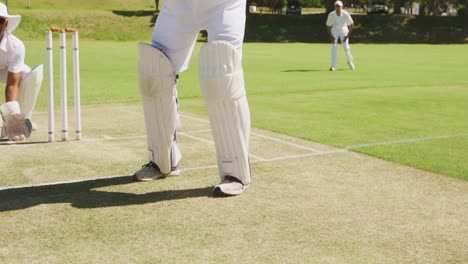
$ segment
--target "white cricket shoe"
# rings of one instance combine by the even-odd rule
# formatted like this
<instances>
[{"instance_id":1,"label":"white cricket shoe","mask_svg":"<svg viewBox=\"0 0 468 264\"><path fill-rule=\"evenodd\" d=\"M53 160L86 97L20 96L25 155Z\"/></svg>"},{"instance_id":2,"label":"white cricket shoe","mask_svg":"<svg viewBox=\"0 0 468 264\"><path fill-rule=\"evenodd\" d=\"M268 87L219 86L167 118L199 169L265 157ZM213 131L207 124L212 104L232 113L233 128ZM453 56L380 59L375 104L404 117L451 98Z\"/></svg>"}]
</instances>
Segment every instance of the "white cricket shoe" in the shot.
<instances>
[{"instance_id":1,"label":"white cricket shoe","mask_svg":"<svg viewBox=\"0 0 468 264\"><path fill-rule=\"evenodd\" d=\"M151 161L150 162L146 164L138 171L133 175L134 180L139 181L150 181L164 178L168 176L176 176L180 175L180 170L176 167L172 168L172 169L171 173L167 174L162 174L159 168L156 164Z\"/></svg>"},{"instance_id":2,"label":"white cricket shoe","mask_svg":"<svg viewBox=\"0 0 468 264\"><path fill-rule=\"evenodd\" d=\"M250 185L245 185L238 179L234 177L230 176L225 176L223 180L217 185L214 188L213 192L215 196L233 196L240 195L243 191L243 190L247 189Z\"/></svg>"},{"instance_id":3,"label":"white cricket shoe","mask_svg":"<svg viewBox=\"0 0 468 264\"><path fill-rule=\"evenodd\" d=\"M330 70L331 71L335 71L335 68L334 67L330 67L329 71Z\"/></svg>"},{"instance_id":4,"label":"white cricket shoe","mask_svg":"<svg viewBox=\"0 0 468 264\"><path fill-rule=\"evenodd\" d=\"M355 70L355 66L352 62L348 62L348 63L350 70Z\"/></svg>"}]
</instances>

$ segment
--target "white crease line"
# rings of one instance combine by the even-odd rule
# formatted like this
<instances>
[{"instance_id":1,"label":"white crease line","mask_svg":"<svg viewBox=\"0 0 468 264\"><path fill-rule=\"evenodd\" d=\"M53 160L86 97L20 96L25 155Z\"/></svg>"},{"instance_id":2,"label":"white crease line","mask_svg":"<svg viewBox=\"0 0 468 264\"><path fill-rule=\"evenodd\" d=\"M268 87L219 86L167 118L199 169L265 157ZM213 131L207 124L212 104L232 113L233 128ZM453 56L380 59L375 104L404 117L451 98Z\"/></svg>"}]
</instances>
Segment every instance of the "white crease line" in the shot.
<instances>
[{"instance_id":1,"label":"white crease line","mask_svg":"<svg viewBox=\"0 0 468 264\"><path fill-rule=\"evenodd\" d=\"M185 133L200 133L207 132L211 132L211 129L203 129L199 130L196 130L182 131L176 133L182 133L180 132Z\"/></svg>"},{"instance_id":2,"label":"white crease line","mask_svg":"<svg viewBox=\"0 0 468 264\"><path fill-rule=\"evenodd\" d=\"M321 153L322 151L312 148L307 147L297 144L289 142L276 138L260 134L253 132L251 132L251 134L259 137L273 141L274 141L287 145L292 146L297 148L306 150L317 153ZM196 117L184 115L182 115L183 117L194 120L206 123L210 123L209 122L208 120Z\"/></svg>"},{"instance_id":3,"label":"white crease line","mask_svg":"<svg viewBox=\"0 0 468 264\"><path fill-rule=\"evenodd\" d=\"M256 155L249 153L249 155L248 153L249 157L253 158L259 161L264 161L268 160L264 158L257 155Z\"/></svg>"},{"instance_id":4,"label":"white crease line","mask_svg":"<svg viewBox=\"0 0 468 264\"><path fill-rule=\"evenodd\" d=\"M200 170L211 169L218 168L218 166L216 165L208 165L206 166L197 167L187 168L180 168L181 172L196 171Z\"/></svg>"},{"instance_id":5,"label":"white crease line","mask_svg":"<svg viewBox=\"0 0 468 264\"><path fill-rule=\"evenodd\" d=\"M88 142L105 141L115 140L119 140L132 139L144 138L147 137L142 135L128 136L118 137L114 137L107 135L103 135L103 138L95 138L83 139L80 141Z\"/></svg>"},{"instance_id":6,"label":"white crease line","mask_svg":"<svg viewBox=\"0 0 468 264\"><path fill-rule=\"evenodd\" d=\"M268 158L264 158L263 160L251 161L250 164L254 164L258 163L267 162L279 161L293 159L308 157L315 156L320 156L333 154L338 153L344 153L349 151L345 149L338 149L340 150L326 151L318 153L312 153L296 155L292 155L280 157ZM181 169L182 172L189 171L193 171L207 169L218 168L218 166L216 165L206 165L208 166L195 167L191 168Z\"/></svg>"},{"instance_id":7,"label":"white crease line","mask_svg":"<svg viewBox=\"0 0 468 264\"><path fill-rule=\"evenodd\" d=\"M177 134L179 134L186 137L199 141L212 145L214 145L214 141L210 140L208 140L198 137L186 134L184 132L180 132ZM265 160L265 158L249 153L249 156L258 160Z\"/></svg>"},{"instance_id":8,"label":"white crease line","mask_svg":"<svg viewBox=\"0 0 468 264\"><path fill-rule=\"evenodd\" d=\"M276 138L252 132L251 134L259 137L273 141L274 141L287 145L292 146L297 148L306 150L317 153L321 153L322 151L312 148L307 147L297 144L289 142Z\"/></svg>"},{"instance_id":9,"label":"white crease line","mask_svg":"<svg viewBox=\"0 0 468 264\"><path fill-rule=\"evenodd\" d=\"M187 132L178 132L177 134L193 139L199 141L212 145L214 144L214 142L210 140L208 140L198 137L187 134L185 133Z\"/></svg>"},{"instance_id":10,"label":"white crease line","mask_svg":"<svg viewBox=\"0 0 468 264\"><path fill-rule=\"evenodd\" d=\"M281 157L277 157L263 160L264 161L250 162L252 163L265 162L269 162L286 160L300 158L315 156L320 156L333 154L338 153L344 153L349 151L345 149L337 149L339 150L327 151L315 153L302 154L298 155L293 155Z\"/></svg>"},{"instance_id":11,"label":"white crease line","mask_svg":"<svg viewBox=\"0 0 468 264\"><path fill-rule=\"evenodd\" d=\"M114 137L107 135L103 135L103 137L102 138L98 138L82 139L82 141L89 142L101 141L114 140L136 139L141 138L146 138L146 135L125 136L121 137ZM192 130L194 131L177 132L178 136L179 134L187 137L191 137L185 133L195 133L208 132L212 130Z\"/></svg>"},{"instance_id":12,"label":"white crease line","mask_svg":"<svg viewBox=\"0 0 468 264\"><path fill-rule=\"evenodd\" d=\"M446 138L461 137L468 136L468 134L457 134L453 135L439 136L430 137L416 138L403 140L399 140L384 142L369 144L352 145L345 148L332 151L305 154L299 155L295 155L265 159L250 162L252 164L264 162L270 162L286 160L314 156L320 156L333 154L338 153L343 153L347 152L352 149L369 147L381 145L388 145L393 144L413 142L417 142L427 140ZM64 184L76 183L88 181L92 181L122 177L122 175L117 176L111 176L95 178L78 180L72 181L67 181L44 184L30 185L26 185L10 187L6 187L0 188L0 191L11 190L16 189L37 187ZM187 171L192 171L217 168L217 165L207 165L209 166L196 167L181 169L182 172Z\"/></svg>"},{"instance_id":13,"label":"white crease line","mask_svg":"<svg viewBox=\"0 0 468 264\"><path fill-rule=\"evenodd\" d=\"M181 114L182 117L198 121L205 123L209 123L210 122L206 119L204 119L188 115L184 114Z\"/></svg>"},{"instance_id":14,"label":"white crease line","mask_svg":"<svg viewBox=\"0 0 468 264\"><path fill-rule=\"evenodd\" d=\"M51 183L38 184L28 185L24 185L8 187L1 187L0 191L5 191L19 189L27 188L44 187L56 185L69 184L85 182L92 181L96 181L117 178L123 177L127 177L130 175L115 175L113 176L108 176L93 178L76 180L55 182ZM294 155L274 158L255 161L249 162L252 164L266 162L270 162L284 160L300 158L313 156L317 156L328 155L343 152L348 152L344 149L332 151L316 153L312 153L300 155ZM208 166L193 167L189 168L181 169L182 172L195 171L209 169L215 169L219 167L216 165L206 165Z\"/></svg>"},{"instance_id":15,"label":"white crease line","mask_svg":"<svg viewBox=\"0 0 468 264\"><path fill-rule=\"evenodd\" d=\"M430 140L447 138L462 137L468 136L468 133L464 133L460 134L457 134L440 136L436 136L416 138L397 140L384 142L380 142L365 144L360 144L348 146L343 149L350 150L354 149L372 147L382 145L388 145L402 143L407 143L423 141ZM321 153L321 151L316 149L310 148L300 145L292 143L279 139L264 135L259 134L251 131L251 134L267 139L306 150L318 153ZM209 121L205 119L200 118L186 115L180 115L189 119L200 121L205 123L209 123Z\"/></svg>"},{"instance_id":16,"label":"white crease line","mask_svg":"<svg viewBox=\"0 0 468 264\"><path fill-rule=\"evenodd\" d=\"M389 145L403 143L409 143L425 141L429 140L442 139L447 138L464 137L468 136L468 133L463 134L456 134L452 135L436 136L427 137L415 138L396 140L383 142L370 143L366 144L361 144L346 146L345 149L350 150L354 149L365 148L383 145Z\"/></svg>"},{"instance_id":17,"label":"white crease line","mask_svg":"<svg viewBox=\"0 0 468 264\"><path fill-rule=\"evenodd\" d=\"M214 145L214 141L210 140L208 140L198 137L187 134L188 133L194 133L207 132L212 130L195 130L193 131L179 132L176 134L183 136L212 145ZM104 134L103 138L96 139L92 139L82 140L88 142L99 141L114 140L133 139L140 138L144 138L147 136L138 136L118 137L112 137ZM250 153L249 156L255 159L260 160L266 160L263 157L256 155Z\"/></svg>"}]
</instances>

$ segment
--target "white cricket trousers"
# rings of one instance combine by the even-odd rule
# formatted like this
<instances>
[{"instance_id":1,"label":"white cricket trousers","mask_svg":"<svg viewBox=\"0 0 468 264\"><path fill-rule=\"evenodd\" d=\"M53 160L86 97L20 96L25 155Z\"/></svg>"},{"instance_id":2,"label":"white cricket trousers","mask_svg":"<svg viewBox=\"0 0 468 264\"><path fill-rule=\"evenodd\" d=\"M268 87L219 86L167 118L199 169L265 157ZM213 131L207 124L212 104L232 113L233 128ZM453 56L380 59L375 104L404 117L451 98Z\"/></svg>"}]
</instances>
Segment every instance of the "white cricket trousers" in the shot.
<instances>
[{"instance_id":1,"label":"white cricket trousers","mask_svg":"<svg viewBox=\"0 0 468 264\"><path fill-rule=\"evenodd\" d=\"M351 54L349 42L349 39L343 42L344 37L349 33L347 32L332 32L333 37L334 35L335 41L332 45L331 54L332 61L331 62L331 66L332 68L336 68L337 60L337 44L339 39L341 42L345 52L347 59L348 64L352 64L353 62L353 58Z\"/></svg>"},{"instance_id":2,"label":"white cricket trousers","mask_svg":"<svg viewBox=\"0 0 468 264\"><path fill-rule=\"evenodd\" d=\"M168 0L164 1L162 9L157 19L152 36L152 45L158 48L167 55L171 63L176 74L185 71L188 67L189 61L200 30L207 30L208 34L208 41L220 40L229 42L242 54L242 46L245 28L245 16L246 0Z\"/></svg>"},{"instance_id":3,"label":"white cricket trousers","mask_svg":"<svg viewBox=\"0 0 468 264\"><path fill-rule=\"evenodd\" d=\"M187 69L197 38L201 30L206 30L208 33L208 41L225 41L231 44L241 55L245 28L246 13L245 15L246 0L165 0L155 24L152 36L152 45L162 51L169 59L175 73L179 74ZM177 164L181 158L180 151L178 151L177 142L175 137L172 148L172 153L176 153L173 158L174 164Z\"/></svg>"}]
</instances>

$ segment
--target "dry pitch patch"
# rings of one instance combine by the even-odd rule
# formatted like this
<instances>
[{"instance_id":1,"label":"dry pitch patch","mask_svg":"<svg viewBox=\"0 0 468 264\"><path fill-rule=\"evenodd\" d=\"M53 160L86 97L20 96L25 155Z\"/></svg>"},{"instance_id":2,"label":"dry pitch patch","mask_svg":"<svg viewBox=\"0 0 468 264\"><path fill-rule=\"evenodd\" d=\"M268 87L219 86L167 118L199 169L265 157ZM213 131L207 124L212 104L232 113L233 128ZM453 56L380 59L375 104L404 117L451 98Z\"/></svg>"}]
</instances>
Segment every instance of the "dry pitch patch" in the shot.
<instances>
[{"instance_id":1,"label":"dry pitch patch","mask_svg":"<svg viewBox=\"0 0 468 264\"><path fill-rule=\"evenodd\" d=\"M105 263L176 262L278 263L343 262L382 263L467 263L468 233L467 218L468 184L463 181L419 170L374 158L274 133L253 129L251 139L251 158L254 183L242 196L230 198L212 198L211 189L218 181L214 147L206 118L183 114L179 140L184 157L181 166L183 175L147 183L134 183L129 176L146 162L146 143L141 105L105 105L83 107L83 140L46 144L46 113L37 113L34 118L40 128L26 144L11 145L1 141L0 182L0 263L71 263L84 262ZM69 130L73 131L72 119Z\"/></svg>"}]
</instances>

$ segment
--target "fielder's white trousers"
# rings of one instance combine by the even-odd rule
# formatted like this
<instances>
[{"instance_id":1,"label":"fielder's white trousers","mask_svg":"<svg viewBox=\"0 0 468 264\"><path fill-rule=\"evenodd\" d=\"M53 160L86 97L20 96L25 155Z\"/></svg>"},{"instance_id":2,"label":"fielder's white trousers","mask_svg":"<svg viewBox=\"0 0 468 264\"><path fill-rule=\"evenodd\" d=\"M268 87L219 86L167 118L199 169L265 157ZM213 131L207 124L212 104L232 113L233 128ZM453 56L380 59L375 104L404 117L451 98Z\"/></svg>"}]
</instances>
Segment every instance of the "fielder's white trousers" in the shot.
<instances>
[{"instance_id":1,"label":"fielder's white trousers","mask_svg":"<svg viewBox=\"0 0 468 264\"><path fill-rule=\"evenodd\" d=\"M331 55L332 59L331 62L331 66L332 68L336 68L337 60L337 44L339 39L341 42L345 52L347 59L348 64L353 64L353 58L351 54L349 42L349 38L345 41L343 41L344 37L349 33L347 32L336 32L332 31L332 35L333 35L335 39L335 43L332 43Z\"/></svg>"},{"instance_id":2,"label":"fielder's white trousers","mask_svg":"<svg viewBox=\"0 0 468 264\"><path fill-rule=\"evenodd\" d=\"M246 0L168 0L164 1L162 9L157 19L152 36L152 44L166 54L171 62L175 73L177 74L186 70L198 35L201 30L207 30L208 34L208 41L222 40L230 43L241 53L245 27L245 16Z\"/></svg>"}]
</instances>

